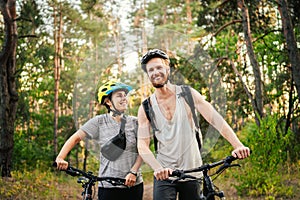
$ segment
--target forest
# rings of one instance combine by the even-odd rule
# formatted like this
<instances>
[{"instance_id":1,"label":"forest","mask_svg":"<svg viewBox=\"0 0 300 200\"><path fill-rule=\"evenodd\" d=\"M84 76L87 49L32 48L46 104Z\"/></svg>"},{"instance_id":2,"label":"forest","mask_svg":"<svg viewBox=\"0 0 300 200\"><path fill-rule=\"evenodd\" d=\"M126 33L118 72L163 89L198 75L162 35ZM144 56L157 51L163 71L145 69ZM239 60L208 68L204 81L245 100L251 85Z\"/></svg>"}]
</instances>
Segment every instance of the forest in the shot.
<instances>
[{"instance_id":1,"label":"forest","mask_svg":"<svg viewBox=\"0 0 300 200\"><path fill-rule=\"evenodd\" d=\"M93 116L107 112L104 108L97 103L97 88L108 80L115 79L131 85L134 89L130 93L128 114L136 116L141 102L153 92L153 88L146 75L140 67L140 58L149 49L158 48L167 51L171 61L171 81L179 85L184 84L190 85L202 94L223 116L236 133L242 142L252 150L251 157L237 162L242 166L237 169L229 169L220 178L219 187L228 192L227 199L300 199L300 52L300 0L159 0L27 0L0 0L1 13L0 18L0 132L0 199L72 199L72 194L80 195L81 190L75 179L55 170L52 164L65 141L84 123ZM198 116L204 140L202 152L204 163L213 162L230 155L232 147L219 133L200 116ZM85 170L98 172L98 148L87 141L81 143L68 156L68 161L73 165ZM142 167L145 184L151 184L152 172L146 165Z\"/></svg>"}]
</instances>

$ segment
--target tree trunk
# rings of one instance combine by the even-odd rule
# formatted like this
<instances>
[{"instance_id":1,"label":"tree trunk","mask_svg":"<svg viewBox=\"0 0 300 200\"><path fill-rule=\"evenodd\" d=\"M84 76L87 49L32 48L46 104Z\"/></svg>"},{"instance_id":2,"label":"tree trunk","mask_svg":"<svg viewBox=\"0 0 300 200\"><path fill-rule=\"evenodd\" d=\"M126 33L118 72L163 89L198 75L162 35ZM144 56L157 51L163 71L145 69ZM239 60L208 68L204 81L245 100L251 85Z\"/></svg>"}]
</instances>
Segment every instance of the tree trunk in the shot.
<instances>
[{"instance_id":1,"label":"tree trunk","mask_svg":"<svg viewBox=\"0 0 300 200\"><path fill-rule=\"evenodd\" d=\"M63 24L61 3L58 11L59 15L58 19L59 19L58 25L58 29L56 29L57 22L56 9L54 9L54 38L55 44L54 69L54 77L55 81L54 96L54 155L55 157L58 153L57 137L58 133L58 128L59 108L59 96L60 76L61 70L63 66L63 47L62 28Z\"/></svg>"},{"instance_id":2,"label":"tree trunk","mask_svg":"<svg viewBox=\"0 0 300 200\"><path fill-rule=\"evenodd\" d=\"M14 143L13 139L14 131L14 125L16 116L16 112L18 99L18 95L16 89L16 57L17 35L16 12L16 4L15 0L0 0L0 4L1 14L3 15L5 32L4 35L4 43L1 50L0 55L0 122L0 168L2 177L11 177L12 155Z\"/></svg>"},{"instance_id":3,"label":"tree trunk","mask_svg":"<svg viewBox=\"0 0 300 200\"><path fill-rule=\"evenodd\" d=\"M261 74L259 66L253 49L251 33L250 27L250 23L248 9L245 4L243 0L238 0L238 7L242 10L243 22L243 28L246 45L247 49L247 53L249 57L252 67L254 75L255 85L255 102L256 106L253 108L256 114L256 122L258 125L260 124L258 118L264 117L263 116L263 102L262 85Z\"/></svg>"},{"instance_id":4,"label":"tree trunk","mask_svg":"<svg viewBox=\"0 0 300 200\"><path fill-rule=\"evenodd\" d=\"M185 0L186 8L187 22L190 26L192 23L192 13L191 9L190 0ZM189 28L190 30L190 27Z\"/></svg>"},{"instance_id":5,"label":"tree trunk","mask_svg":"<svg viewBox=\"0 0 300 200\"><path fill-rule=\"evenodd\" d=\"M286 44L290 61L292 70L293 81L294 80L298 95L298 99L300 100L300 57L295 37L291 20L286 0L278 0L278 9L280 13L282 21L282 25L284 36L286 40Z\"/></svg>"}]
</instances>

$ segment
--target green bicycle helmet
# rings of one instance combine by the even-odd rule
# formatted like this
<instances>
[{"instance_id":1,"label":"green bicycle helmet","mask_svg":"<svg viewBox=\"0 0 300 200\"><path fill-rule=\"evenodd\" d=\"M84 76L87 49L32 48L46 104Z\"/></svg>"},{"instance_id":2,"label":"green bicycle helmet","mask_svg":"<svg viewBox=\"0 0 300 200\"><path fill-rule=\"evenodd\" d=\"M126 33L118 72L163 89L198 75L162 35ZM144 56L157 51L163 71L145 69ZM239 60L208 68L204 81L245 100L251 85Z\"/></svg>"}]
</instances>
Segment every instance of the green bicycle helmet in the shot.
<instances>
[{"instance_id":1,"label":"green bicycle helmet","mask_svg":"<svg viewBox=\"0 0 300 200\"><path fill-rule=\"evenodd\" d=\"M127 93L132 90L132 87L127 85L123 83L112 80L111 80L107 82L106 83L99 87L98 92L98 102L102 105L104 105L104 99L109 96L112 92L119 90L123 90Z\"/></svg>"}]
</instances>

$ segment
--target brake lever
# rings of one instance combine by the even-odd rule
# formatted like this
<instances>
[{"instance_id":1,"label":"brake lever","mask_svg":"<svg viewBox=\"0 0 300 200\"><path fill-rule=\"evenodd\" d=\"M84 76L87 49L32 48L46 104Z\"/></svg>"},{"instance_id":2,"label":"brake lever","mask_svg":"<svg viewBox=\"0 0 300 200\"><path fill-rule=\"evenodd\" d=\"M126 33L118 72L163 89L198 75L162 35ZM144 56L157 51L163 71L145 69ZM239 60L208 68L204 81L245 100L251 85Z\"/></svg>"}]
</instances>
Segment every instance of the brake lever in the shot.
<instances>
[{"instance_id":1,"label":"brake lever","mask_svg":"<svg viewBox=\"0 0 300 200\"><path fill-rule=\"evenodd\" d=\"M69 175L70 175L74 177L75 176L79 176L80 174L80 173L76 171L69 167L68 168L68 169L64 171Z\"/></svg>"},{"instance_id":2,"label":"brake lever","mask_svg":"<svg viewBox=\"0 0 300 200\"><path fill-rule=\"evenodd\" d=\"M180 178L177 178L171 181L172 184L180 180Z\"/></svg>"},{"instance_id":3,"label":"brake lever","mask_svg":"<svg viewBox=\"0 0 300 200\"><path fill-rule=\"evenodd\" d=\"M179 178L178 176L178 178L171 181L171 183L174 183L180 180L183 180L187 178L196 179L196 177L194 176L189 175L181 174Z\"/></svg>"},{"instance_id":4,"label":"brake lever","mask_svg":"<svg viewBox=\"0 0 300 200\"><path fill-rule=\"evenodd\" d=\"M218 174L224 170L225 169L232 167L241 167L241 165L240 164L236 164L224 163L216 172L216 174Z\"/></svg>"},{"instance_id":5,"label":"brake lever","mask_svg":"<svg viewBox=\"0 0 300 200\"><path fill-rule=\"evenodd\" d=\"M232 164L228 167L241 167L241 165L239 164Z\"/></svg>"}]
</instances>

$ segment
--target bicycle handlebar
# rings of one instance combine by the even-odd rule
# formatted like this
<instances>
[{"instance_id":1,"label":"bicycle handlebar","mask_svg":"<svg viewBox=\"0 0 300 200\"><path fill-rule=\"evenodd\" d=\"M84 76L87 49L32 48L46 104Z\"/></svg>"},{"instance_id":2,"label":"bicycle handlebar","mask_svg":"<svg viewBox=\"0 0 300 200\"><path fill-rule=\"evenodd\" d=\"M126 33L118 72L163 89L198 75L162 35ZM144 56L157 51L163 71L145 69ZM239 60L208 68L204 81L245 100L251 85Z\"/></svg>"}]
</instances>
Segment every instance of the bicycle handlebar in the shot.
<instances>
[{"instance_id":1,"label":"bicycle handlebar","mask_svg":"<svg viewBox=\"0 0 300 200\"><path fill-rule=\"evenodd\" d=\"M188 175L186 175L186 173L199 172L203 171L207 171L220 165L223 165L216 171L216 175L217 174L223 171L224 169L235 166L241 166L238 164L231 164L233 161L239 159L232 156L227 156L226 158L219 161L208 164L205 164L199 167L191 169L185 170L174 170L171 175L172 176L180 177L179 178L175 180L179 180L189 178L196 179L196 177Z\"/></svg>"},{"instance_id":2,"label":"bicycle handlebar","mask_svg":"<svg viewBox=\"0 0 300 200\"><path fill-rule=\"evenodd\" d=\"M125 183L126 179L114 177L99 177L94 175L90 172L85 172L79 169L73 167L69 165L68 166L66 170L62 170L60 171L65 171L68 175L75 176L83 176L89 179L89 180L93 180L94 182L99 181L105 181L115 186L118 185L125 185ZM55 161L52 165L53 167L57 167L57 163Z\"/></svg>"}]
</instances>

